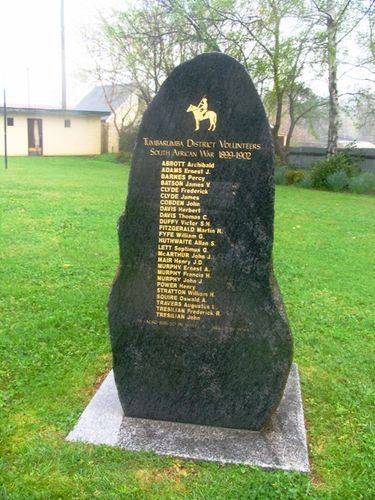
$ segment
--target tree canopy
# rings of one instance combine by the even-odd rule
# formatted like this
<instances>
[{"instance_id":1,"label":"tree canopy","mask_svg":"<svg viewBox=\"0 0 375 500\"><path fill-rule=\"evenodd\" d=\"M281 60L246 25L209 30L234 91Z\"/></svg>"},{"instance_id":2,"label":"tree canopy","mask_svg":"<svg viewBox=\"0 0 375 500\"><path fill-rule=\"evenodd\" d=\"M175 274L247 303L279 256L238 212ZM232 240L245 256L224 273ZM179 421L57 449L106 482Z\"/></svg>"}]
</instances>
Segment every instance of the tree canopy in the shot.
<instances>
[{"instance_id":1,"label":"tree canopy","mask_svg":"<svg viewBox=\"0 0 375 500\"><path fill-rule=\"evenodd\" d=\"M112 84L131 83L136 94L148 105L165 79L177 65L200 53L210 51L222 51L238 59L247 69L264 101L272 125L276 152L282 159L286 158L296 124L302 119L309 120L323 112L326 105L329 112L328 142L328 153L334 153L337 147L340 93L338 72L345 52L345 39L356 34L357 43L363 48L363 60L357 63L367 67L369 81L374 75L374 0L236 0L139 0L130 7L113 11L107 15L102 14L95 29L90 29L85 35L93 66L88 69L92 77L98 81ZM316 95L306 81L311 74L324 75L327 82L327 100ZM366 102L374 106L374 94L372 89L364 83L352 100L360 107ZM289 116L289 124L285 146L279 139L283 116Z\"/></svg>"}]
</instances>

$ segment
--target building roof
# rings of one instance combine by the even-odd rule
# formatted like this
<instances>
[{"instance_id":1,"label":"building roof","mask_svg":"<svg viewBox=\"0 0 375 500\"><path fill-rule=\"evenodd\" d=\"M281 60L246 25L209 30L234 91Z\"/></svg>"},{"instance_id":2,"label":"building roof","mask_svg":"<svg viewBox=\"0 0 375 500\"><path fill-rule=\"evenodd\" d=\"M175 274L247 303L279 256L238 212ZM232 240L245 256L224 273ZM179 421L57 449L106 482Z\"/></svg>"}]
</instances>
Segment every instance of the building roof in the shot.
<instances>
[{"instance_id":1,"label":"building roof","mask_svg":"<svg viewBox=\"0 0 375 500\"><path fill-rule=\"evenodd\" d=\"M76 115L83 116L81 115L98 116L106 116L110 113L107 111L85 110L70 109L52 108L46 106L40 107L31 107L11 106L7 106L7 114L49 114L72 115ZM0 105L0 114L4 114L4 107Z\"/></svg>"},{"instance_id":2,"label":"building roof","mask_svg":"<svg viewBox=\"0 0 375 500\"><path fill-rule=\"evenodd\" d=\"M105 112L111 113L111 109L107 101L110 101L112 107L116 109L125 102L127 98L131 95L132 91L131 85L106 85L104 86L95 86L75 107L76 110L85 110Z\"/></svg>"}]
</instances>

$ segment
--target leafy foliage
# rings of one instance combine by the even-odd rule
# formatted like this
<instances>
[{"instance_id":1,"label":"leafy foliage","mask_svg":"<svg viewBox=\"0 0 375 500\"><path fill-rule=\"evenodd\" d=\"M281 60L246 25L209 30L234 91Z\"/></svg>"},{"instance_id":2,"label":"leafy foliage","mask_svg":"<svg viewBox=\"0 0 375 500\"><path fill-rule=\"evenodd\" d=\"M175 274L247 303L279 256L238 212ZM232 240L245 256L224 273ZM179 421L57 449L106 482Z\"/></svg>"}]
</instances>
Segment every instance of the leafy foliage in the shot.
<instances>
[{"instance_id":1,"label":"leafy foliage","mask_svg":"<svg viewBox=\"0 0 375 500\"><path fill-rule=\"evenodd\" d=\"M375 174L367 172L365 172L349 179L348 186L349 190L355 193L362 194L375 194Z\"/></svg>"},{"instance_id":2,"label":"leafy foliage","mask_svg":"<svg viewBox=\"0 0 375 500\"><path fill-rule=\"evenodd\" d=\"M332 190L338 192L338 191L342 191L348 187L349 179L349 178L346 172L342 170L340 170L327 176L327 187Z\"/></svg>"},{"instance_id":3,"label":"leafy foliage","mask_svg":"<svg viewBox=\"0 0 375 500\"><path fill-rule=\"evenodd\" d=\"M290 102L297 108L293 113L297 122L301 113L305 118L317 108L317 97L304 95L301 102L297 103L305 67L308 61L314 37L313 26L315 21L307 16L306 0L252 1L250 10L248 3L240 0L140 0L129 6L115 10L109 15L102 15L96 28L91 26L84 37L90 54L91 67L85 71L95 79L116 84L131 83L136 93L144 102L149 103L165 79L177 65L203 52L220 51L237 58L247 69L259 92L265 99L273 129L276 150L279 155L283 155L283 149L277 140L283 114ZM295 124L294 119L290 136ZM291 102L287 96L293 96Z\"/></svg>"},{"instance_id":4,"label":"leafy foliage","mask_svg":"<svg viewBox=\"0 0 375 500\"><path fill-rule=\"evenodd\" d=\"M132 155L130 152L120 151L116 154L116 161L120 163L128 163L131 161Z\"/></svg>"},{"instance_id":5,"label":"leafy foliage","mask_svg":"<svg viewBox=\"0 0 375 500\"><path fill-rule=\"evenodd\" d=\"M316 162L311 172L311 177L312 187L316 189L329 189L328 177L337 172L343 171L349 178L358 173L358 162L350 155L349 151L343 151L324 159Z\"/></svg>"},{"instance_id":6,"label":"leafy foliage","mask_svg":"<svg viewBox=\"0 0 375 500\"><path fill-rule=\"evenodd\" d=\"M134 126L126 129L122 131L120 136L119 143L119 148L121 152L127 153L129 158L130 158L133 152L135 145L137 137L138 131L138 127Z\"/></svg>"},{"instance_id":7,"label":"leafy foliage","mask_svg":"<svg viewBox=\"0 0 375 500\"><path fill-rule=\"evenodd\" d=\"M305 175L305 173L303 170L290 168L287 166L279 166L275 168L275 173L274 177L275 179L275 183L279 185L288 185L297 184L301 182Z\"/></svg>"},{"instance_id":8,"label":"leafy foliage","mask_svg":"<svg viewBox=\"0 0 375 500\"><path fill-rule=\"evenodd\" d=\"M286 184L289 185L296 184L300 182L304 177L304 171L302 170L293 169L289 169L285 172L285 176Z\"/></svg>"},{"instance_id":9,"label":"leafy foliage","mask_svg":"<svg viewBox=\"0 0 375 500\"><path fill-rule=\"evenodd\" d=\"M337 192L346 191L348 190L358 194L375 194L375 174L367 172L360 173L357 161L350 155L350 151L344 151L329 158L320 161L316 163L312 170L308 171L289 167L284 165L277 165L275 168L274 179L276 185L294 185L305 188L325 189Z\"/></svg>"},{"instance_id":10,"label":"leafy foliage","mask_svg":"<svg viewBox=\"0 0 375 500\"><path fill-rule=\"evenodd\" d=\"M288 167L286 166L278 166L275 168L274 179L276 184L279 185L285 185L286 183L285 174L287 171Z\"/></svg>"},{"instance_id":11,"label":"leafy foliage","mask_svg":"<svg viewBox=\"0 0 375 500\"><path fill-rule=\"evenodd\" d=\"M309 189L312 188L311 172L307 171L306 173L305 171L304 177L299 181L297 185L300 187L307 188Z\"/></svg>"}]
</instances>

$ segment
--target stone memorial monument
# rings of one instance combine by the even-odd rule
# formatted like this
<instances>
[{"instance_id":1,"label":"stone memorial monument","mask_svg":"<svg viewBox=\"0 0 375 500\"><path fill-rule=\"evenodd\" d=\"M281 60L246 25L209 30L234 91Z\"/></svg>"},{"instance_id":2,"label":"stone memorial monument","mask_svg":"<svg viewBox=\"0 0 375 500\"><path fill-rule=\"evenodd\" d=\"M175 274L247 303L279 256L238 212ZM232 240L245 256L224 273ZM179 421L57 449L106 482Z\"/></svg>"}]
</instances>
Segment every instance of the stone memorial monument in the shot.
<instances>
[{"instance_id":1,"label":"stone memorial monument","mask_svg":"<svg viewBox=\"0 0 375 500\"><path fill-rule=\"evenodd\" d=\"M131 450L148 450L182 457L259 465L268 468L308 471L307 449L297 368L292 363L292 338L272 265L274 205L273 148L269 124L261 101L247 72L236 60L219 52L201 55L175 69L167 79L143 116L134 153L125 210L119 221L120 263L112 287L109 303L110 336L113 354L113 368L69 435L68 440L118 445Z\"/></svg>"},{"instance_id":2,"label":"stone memorial monument","mask_svg":"<svg viewBox=\"0 0 375 500\"><path fill-rule=\"evenodd\" d=\"M176 68L163 85L144 115L135 147L125 212L119 220L120 263L110 296L109 317L115 379L125 416L226 427L259 430L265 425L280 402L291 365L292 340L281 298L272 268L274 203L273 150L270 128L262 103L248 74L238 62L224 54L213 53L202 55Z\"/></svg>"}]
</instances>

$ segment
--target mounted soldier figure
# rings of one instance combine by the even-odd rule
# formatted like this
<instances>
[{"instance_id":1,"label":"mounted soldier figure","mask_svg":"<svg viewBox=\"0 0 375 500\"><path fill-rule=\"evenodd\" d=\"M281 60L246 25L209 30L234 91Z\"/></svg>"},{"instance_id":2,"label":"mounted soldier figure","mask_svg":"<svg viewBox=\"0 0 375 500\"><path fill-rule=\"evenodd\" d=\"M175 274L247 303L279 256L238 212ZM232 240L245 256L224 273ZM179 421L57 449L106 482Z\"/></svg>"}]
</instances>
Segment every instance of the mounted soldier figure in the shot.
<instances>
[{"instance_id":1,"label":"mounted soldier figure","mask_svg":"<svg viewBox=\"0 0 375 500\"><path fill-rule=\"evenodd\" d=\"M208 101L206 96L203 96L201 100L197 106L190 104L186 112L192 112L194 116L195 120L195 131L199 131L200 122L207 119L211 122L208 129L210 131L214 131L216 127L217 115L214 111L208 110Z\"/></svg>"},{"instance_id":2,"label":"mounted soldier figure","mask_svg":"<svg viewBox=\"0 0 375 500\"><path fill-rule=\"evenodd\" d=\"M202 118L203 120L205 117L205 115L208 109L208 104L206 96L204 96L201 100L199 104L198 105L198 109L200 109Z\"/></svg>"}]
</instances>

